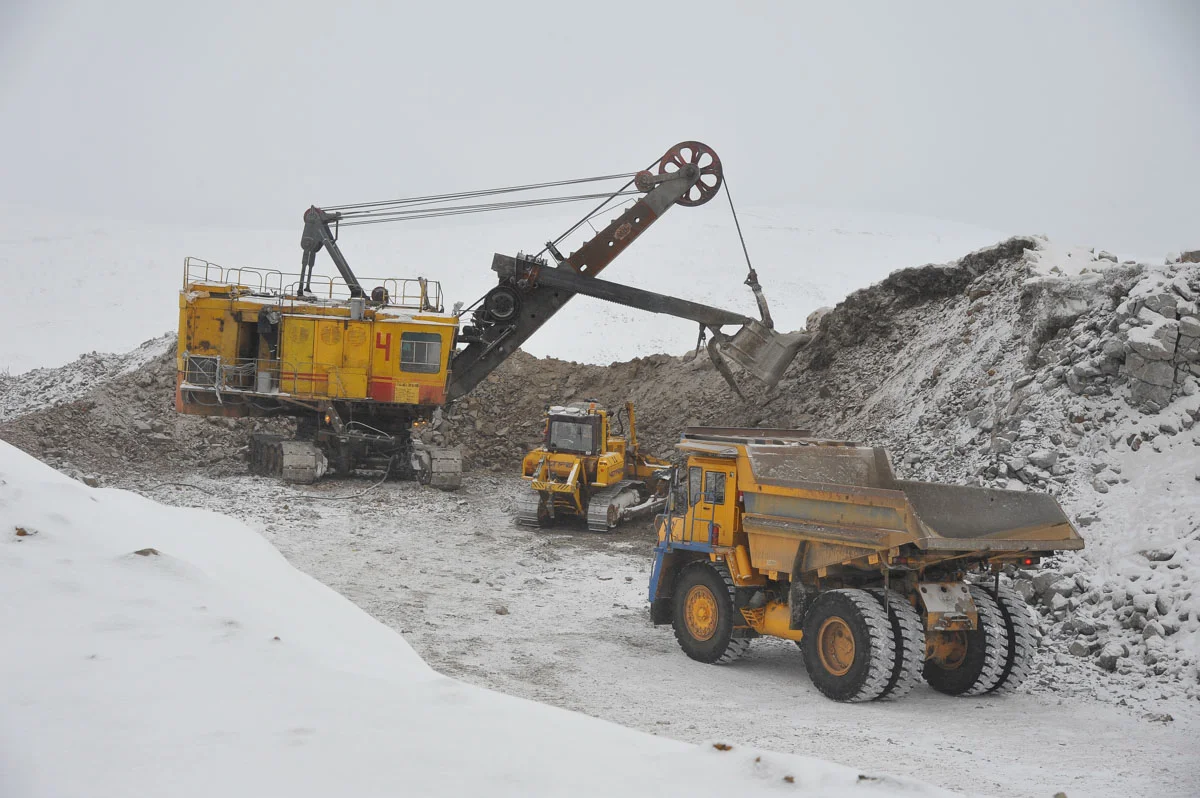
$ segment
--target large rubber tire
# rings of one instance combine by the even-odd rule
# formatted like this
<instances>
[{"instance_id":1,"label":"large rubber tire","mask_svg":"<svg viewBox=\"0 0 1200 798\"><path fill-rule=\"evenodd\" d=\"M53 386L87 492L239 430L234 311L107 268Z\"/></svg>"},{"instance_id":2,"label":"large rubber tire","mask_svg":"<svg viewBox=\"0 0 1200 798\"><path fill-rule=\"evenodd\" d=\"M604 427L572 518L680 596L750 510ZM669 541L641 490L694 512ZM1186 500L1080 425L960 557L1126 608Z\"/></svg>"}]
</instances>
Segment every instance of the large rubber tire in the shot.
<instances>
[{"instance_id":1,"label":"large rubber tire","mask_svg":"<svg viewBox=\"0 0 1200 798\"><path fill-rule=\"evenodd\" d=\"M887 688L893 670L894 652L892 629L880 601L865 590L840 589L821 592L814 601L805 617L801 649L810 678L819 691L833 700L845 702L863 702L879 698Z\"/></svg>"},{"instance_id":2,"label":"large rubber tire","mask_svg":"<svg viewBox=\"0 0 1200 798\"><path fill-rule=\"evenodd\" d=\"M978 613L979 622L976 629L965 632L966 651L960 662L954 667L944 666L931 659L925 662L924 678L936 690L952 696L975 696L991 691L999 685L1004 673L1008 649L1008 634L1002 613L989 592L976 584L969 588Z\"/></svg>"},{"instance_id":3,"label":"large rubber tire","mask_svg":"<svg viewBox=\"0 0 1200 798\"><path fill-rule=\"evenodd\" d=\"M993 587L989 592L994 598L1003 618L1008 636L1007 654L1000 679L990 692L1001 694L1013 691L1025 681L1032 667L1033 654L1036 647L1036 640L1034 634L1034 623L1027 603L1011 586L1001 585L997 589Z\"/></svg>"},{"instance_id":4,"label":"large rubber tire","mask_svg":"<svg viewBox=\"0 0 1200 798\"><path fill-rule=\"evenodd\" d=\"M676 580L673 592L673 629L679 645L690 658L707 664L728 664L740 658L749 647L750 639L733 637L736 608L736 589L728 573L724 568L707 561L696 561L683 567Z\"/></svg>"},{"instance_id":5,"label":"large rubber tire","mask_svg":"<svg viewBox=\"0 0 1200 798\"><path fill-rule=\"evenodd\" d=\"M893 652L892 672L879 699L899 699L908 694L921 678L925 655L925 641L923 625L919 614L903 595L895 591L885 591L882 587L868 590L884 607L886 594L886 608L892 632Z\"/></svg>"}]
</instances>

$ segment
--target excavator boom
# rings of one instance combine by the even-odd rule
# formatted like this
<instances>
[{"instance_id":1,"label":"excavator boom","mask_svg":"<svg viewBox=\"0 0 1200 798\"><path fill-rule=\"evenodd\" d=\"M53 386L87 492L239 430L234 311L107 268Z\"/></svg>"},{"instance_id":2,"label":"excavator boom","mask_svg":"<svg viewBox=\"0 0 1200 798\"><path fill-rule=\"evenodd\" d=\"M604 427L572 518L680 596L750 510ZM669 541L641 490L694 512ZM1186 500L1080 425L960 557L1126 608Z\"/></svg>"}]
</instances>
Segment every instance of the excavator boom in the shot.
<instances>
[{"instance_id":1,"label":"excavator boom","mask_svg":"<svg viewBox=\"0 0 1200 798\"><path fill-rule=\"evenodd\" d=\"M575 295L575 290L535 283L513 288L514 277L501 274L500 285L485 297L483 313L476 316L483 323L477 327L479 336L455 355L447 396L452 400L467 394L539 329ZM701 167L688 163L655 184L647 193L558 266L545 268L545 272L555 272L565 279L572 277L594 278L664 213L688 194L701 178ZM506 256L496 255L493 268L503 264ZM720 163L713 154L716 176L720 179Z\"/></svg>"}]
</instances>

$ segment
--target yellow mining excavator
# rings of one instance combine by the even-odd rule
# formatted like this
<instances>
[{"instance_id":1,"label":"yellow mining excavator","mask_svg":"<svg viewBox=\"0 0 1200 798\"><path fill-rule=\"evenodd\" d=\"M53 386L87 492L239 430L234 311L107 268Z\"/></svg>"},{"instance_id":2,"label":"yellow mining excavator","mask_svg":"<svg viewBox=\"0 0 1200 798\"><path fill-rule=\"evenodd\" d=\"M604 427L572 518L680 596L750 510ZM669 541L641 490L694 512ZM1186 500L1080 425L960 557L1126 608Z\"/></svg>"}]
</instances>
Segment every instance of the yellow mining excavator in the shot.
<instances>
[{"instance_id":1,"label":"yellow mining excavator","mask_svg":"<svg viewBox=\"0 0 1200 798\"><path fill-rule=\"evenodd\" d=\"M1085 544L1052 495L896 479L884 449L812 438L805 431L740 428L688 428L677 446L687 458L686 467L672 477L666 510L656 518L658 538L649 586L652 622L671 625L686 655L707 664L737 660L755 637L773 636L798 642L813 685L831 699L856 702L904 696L922 676L935 690L960 697L1005 692L1017 687L1029 672L1036 640L1026 601L998 578L1004 566L1032 567L1058 550L1081 550Z\"/></svg>"},{"instance_id":2,"label":"yellow mining excavator","mask_svg":"<svg viewBox=\"0 0 1200 798\"><path fill-rule=\"evenodd\" d=\"M781 334L774 330L753 270L747 280L763 311L761 320L599 279L598 274L671 207L704 205L720 191L723 177L721 161L705 144L683 141L639 172L415 198L310 208L304 213L300 274L222 266L188 257L180 296L176 408L184 414L297 418L297 440L262 434L253 436L249 449L252 472L312 483L330 468L342 473L366 466L453 490L461 481L459 449L447 445L442 408L473 389L578 293L695 321L709 337L708 352L732 386L738 388L726 359L773 386L809 335L804 332ZM597 199L600 205L535 255L494 255L492 266L499 283L468 309L445 310L439 283L421 278L358 279L338 244L339 228ZM567 257L558 250L565 240L599 214L623 209L616 218ZM546 190L602 181L624 183L614 191L545 197ZM341 277L315 275L316 255L327 251ZM521 192L542 192L530 199L514 199ZM721 331L728 324L739 328L732 336ZM489 195L503 195L495 202L480 201Z\"/></svg>"},{"instance_id":3,"label":"yellow mining excavator","mask_svg":"<svg viewBox=\"0 0 1200 798\"><path fill-rule=\"evenodd\" d=\"M646 454L639 449L633 403L629 401L616 416L628 424L628 437L610 426L611 415L594 401L547 407L543 445L527 454L523 461L522 475L530 484L530 490L520 495L517 501L517 521L524 525L549 526L563 519L585 517L589 531L610 532L623 520L653 513L662 507L666 497L660 489L670 463Z\"/></svg>"}]
</instances>

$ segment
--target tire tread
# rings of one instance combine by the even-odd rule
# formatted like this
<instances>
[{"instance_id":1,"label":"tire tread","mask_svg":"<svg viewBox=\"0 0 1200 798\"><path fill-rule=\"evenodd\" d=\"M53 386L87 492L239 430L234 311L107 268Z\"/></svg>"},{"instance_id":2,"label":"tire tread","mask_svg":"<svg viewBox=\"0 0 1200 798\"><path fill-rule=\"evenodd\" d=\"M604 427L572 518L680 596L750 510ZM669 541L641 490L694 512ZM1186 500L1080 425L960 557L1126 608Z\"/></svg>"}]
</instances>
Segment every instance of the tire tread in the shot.
<instances>
[{"instance_id":1,"label":"tire tread","mask_svg":"<svg viewBox=\"0 0 1200 798\"><path fill-rule=\"evenodd\" d=\"M1008 636L1007 654L1001 678L990 692L997 694L1009 693L1020 687L1031 671L1033 655L1036 645L1033 620L1030 616L1028 604L1010 585L1000 584L998 589L994 588L989 591L1003 615Z\"/></svg>"},{"instance_id":2,"label":"tire tread","mask_svg":"<svg viewBox=\"0 0 1200 798\"><path fill-rule=\"evenodd\" d=\"M868 592L872 593L883 607L886 593L888 617L892 628L894 650L892 671L886 687L879 698L895 700L903 697L909 693L921 678L925 654L924 628L918 613L905 597L896 591L882 588L871 588Z\"/></svg>"}]
</instances>

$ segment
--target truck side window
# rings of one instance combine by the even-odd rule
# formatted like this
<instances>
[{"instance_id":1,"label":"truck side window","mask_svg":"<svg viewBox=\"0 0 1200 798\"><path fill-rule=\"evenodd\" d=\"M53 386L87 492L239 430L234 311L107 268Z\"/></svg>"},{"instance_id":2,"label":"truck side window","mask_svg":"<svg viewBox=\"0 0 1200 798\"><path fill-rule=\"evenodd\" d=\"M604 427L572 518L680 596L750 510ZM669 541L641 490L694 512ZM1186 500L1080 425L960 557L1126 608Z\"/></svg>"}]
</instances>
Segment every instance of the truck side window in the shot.
<instances>
[{"instance_id":1,"label":"truck side window","mask_svg":"<svg viewBox=\"0 0 1200 798\"><path fill-rule=\"evenodd\" d=\"M701 467L694 466L689 469L689 506L697 504L701 499Z\"/></svg>"},{"instance_id":2,"label":"truck side window","mask_svg":"<svg viewBox=\"0 0 1200 798\"><path fill-rule=\"evenodd\" d=\"M725 500L725 485L726 475L722 472L717 472L707 471L705 474L705 501L714 504L724 504Z\"/></svg>"}]
</instances>

